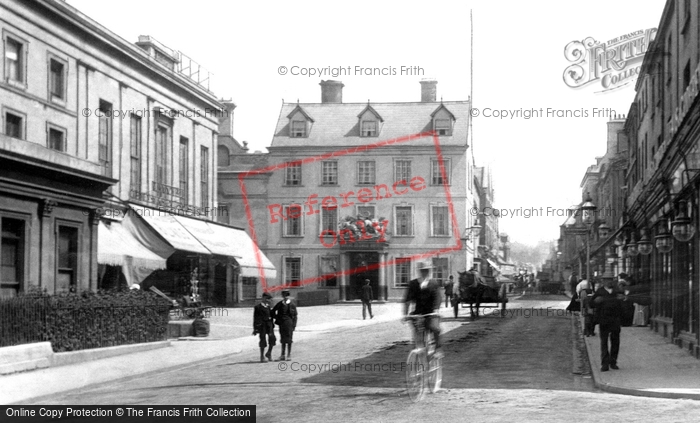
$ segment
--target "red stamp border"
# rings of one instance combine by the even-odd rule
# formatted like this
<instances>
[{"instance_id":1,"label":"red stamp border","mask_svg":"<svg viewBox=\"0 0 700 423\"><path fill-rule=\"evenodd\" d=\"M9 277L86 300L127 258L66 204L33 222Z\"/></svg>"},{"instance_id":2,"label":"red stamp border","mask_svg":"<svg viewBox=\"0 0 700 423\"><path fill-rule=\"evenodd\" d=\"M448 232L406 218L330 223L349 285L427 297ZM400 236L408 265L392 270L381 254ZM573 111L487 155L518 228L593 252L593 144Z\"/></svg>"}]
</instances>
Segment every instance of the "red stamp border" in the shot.
<instances>
[{"instance_id":1,"label":"red stamp border","mask_svg":"<svg viewBox=\"0 0 700 423\"><path fill-rule=\"evenodd\" d=\"M265 167L242 172L238 177L251 236L254 243L255 257L263 292L274 292L290 288L297 288L316 283L335 277L354 274L360 271L373 270L411 260L419 260L462 249L462 242L449 186L447 183L443 183L454 235L458 244L429 252L396 258L383 263L379 263L359 268L349 269L304 279L293 285L279 285L268 287L263 268L262 253L258 246L256 231L244 181L246 177L281 170L293 164L308 164L323 160L360 152L370 151L374 149L412 141L427 137L432 137L443 181L447 181L446 172L442 152L436 131L428 131L377 142L372 144L352 147L299 160L294 160Z\"/></svg>"}]
</instances>

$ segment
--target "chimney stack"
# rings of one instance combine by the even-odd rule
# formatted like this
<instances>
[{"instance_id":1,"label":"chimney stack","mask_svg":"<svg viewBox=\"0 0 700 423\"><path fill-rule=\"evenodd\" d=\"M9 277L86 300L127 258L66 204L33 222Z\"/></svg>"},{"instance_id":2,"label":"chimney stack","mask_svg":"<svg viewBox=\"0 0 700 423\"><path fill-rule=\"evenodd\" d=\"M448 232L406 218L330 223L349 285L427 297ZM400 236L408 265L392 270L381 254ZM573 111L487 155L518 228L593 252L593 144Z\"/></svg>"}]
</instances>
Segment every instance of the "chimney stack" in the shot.
<instances>
[{"instance_id":1,"label":"chimney stack","mask_svg":"<svg viewBox=\"0 0 700 423\"><path fill-rule=\"evenodd\" d=\"M232 101L228 100L220 100L224 107L220 114L219 119L219 126L218 130L220 136L228 136L233 137L234 129L234 110L236 106Z\"/></svg>"},{"instance_id":2,"label":"chimney stack","mask_svg":"<svg viewBox=\"0 0 700 423\"><path fill-rule=\"evenodd\" d=\"M425 79L420 81L421 87L421 102L436 102L436 89L437 81L430 79Z\"/></svg>"},{"instance_id":3,"label":"chimney stack","mask_svg":"<svg viewBox=\"0 0 700 423\"><path fill-rule=\"evenodd\" d=\"M320 84L322 89L322 103L342 103L342 89L345 85L340 81L330 80L324 81L322 80Z\"/></svg>"}]
</instances>

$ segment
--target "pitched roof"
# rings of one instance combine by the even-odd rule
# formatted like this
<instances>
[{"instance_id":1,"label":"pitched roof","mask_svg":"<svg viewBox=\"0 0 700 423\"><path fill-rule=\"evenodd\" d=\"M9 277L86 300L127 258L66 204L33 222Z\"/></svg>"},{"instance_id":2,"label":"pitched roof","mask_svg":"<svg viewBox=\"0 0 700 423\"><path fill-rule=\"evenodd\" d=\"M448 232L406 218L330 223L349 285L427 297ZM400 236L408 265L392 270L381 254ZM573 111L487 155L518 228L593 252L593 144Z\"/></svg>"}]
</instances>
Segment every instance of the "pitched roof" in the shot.
<instances>
[{"instance_id":1,"label":"pitched roof","mask_svg":"<svg viewBox=\"0 0 700 423\"><path fill-rule=\"evenodd\" d=\"M367 108L367 103L283 103L272 141L271 147L353 146L365 145L380 141L403 137L433 130L431 114L436 110L436 102L418 102L414 103L373 103L371 107L384 121L378 137L360 137L359 121L357 116ZM444 102L443 104L455 117L452 136L440 136L440 145L466 146L469 121L469 101L461 102ZM305 112L314 117L314 121L307 138L289 138L289 115L296 107L301 107ZM429 136L415 141L415 145L433 145L433 140Z\"/></svg>"},{"instance_id":2,"label":"pitched roof","mask_svg":"<svg viewBox=\"0 0 700 423\"><path fill-rule=\"evenodd\" d=\"M449 113L453 119L455 119L455 115L441 102L439 106L431 113L431 117L434 117L439 111L443 109L447 111L447 113Z\"/></svg>"},{"instance_id":3,"label":"pitched roof","mask_svg":"<svg viewBox=\"0 0 700 423\"><path fill-rule=\"evenodd\" d=\"M361 118L364 113L369 110L372 114L382 122L383 122L383 118L376 111L368 102L366 107L357 115L357 118Z\"/></svg>"},{"instance_id":4,"label":"pitched roof","mask_svg":"<svg viewBox=\"0 0 700 423\"><path fill-rule=\"evenodd\" d=\"M287 115L287 119L291 119L294 114L298 111L302 113L308 121L314 122L314 120L297 102L297 106Z\"/></svg>"}]
</instances>

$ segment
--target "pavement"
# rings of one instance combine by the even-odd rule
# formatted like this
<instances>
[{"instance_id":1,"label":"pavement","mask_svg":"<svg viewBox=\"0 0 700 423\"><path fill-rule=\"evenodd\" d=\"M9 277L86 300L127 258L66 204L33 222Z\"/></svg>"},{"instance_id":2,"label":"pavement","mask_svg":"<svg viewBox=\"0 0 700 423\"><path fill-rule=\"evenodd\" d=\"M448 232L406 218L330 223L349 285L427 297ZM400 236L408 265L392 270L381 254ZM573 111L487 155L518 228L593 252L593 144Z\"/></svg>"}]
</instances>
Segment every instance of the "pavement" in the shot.
<instances>
[{"instance_id":1,"label":"pavement","mask_svg":"<svg viewBox=\"0 0 700 423\"><path fill-rule=\"evenodd\" d=\"M29 400L36 402L52 395L94 387L106 382L150 375L158 378L158 373L179 368L183 372L196 372L198 364L234 354L239 354L242 350L255 351L258 347L258 336L252 336L252 308L213 309L210 320L210 335L205 338L186 337L173 340L167 347L78 363L0 376L0 385L13 388L0 390L0 404L20 404ZM374 319L363 320L361 303L356 304L300 307L295 339L301 341L340 328L368 326L401 318L401 303L373 304Z\"/></svg>"},{"instance_id":2,"label":"pavement","mask_svg":"<svg viewBox=\"0 0 700 423\"><path fill-rule=\"evenodd\" d=\"M660 398L687 399L700 400L700 361L659 334L652 331L649 326L641 327L621 327L620 346L617 363L620 369L601 372L599 327L596 326L595 336L584 337L594 383L597 388L613 393Z\"/></svg>"}]
</instances>

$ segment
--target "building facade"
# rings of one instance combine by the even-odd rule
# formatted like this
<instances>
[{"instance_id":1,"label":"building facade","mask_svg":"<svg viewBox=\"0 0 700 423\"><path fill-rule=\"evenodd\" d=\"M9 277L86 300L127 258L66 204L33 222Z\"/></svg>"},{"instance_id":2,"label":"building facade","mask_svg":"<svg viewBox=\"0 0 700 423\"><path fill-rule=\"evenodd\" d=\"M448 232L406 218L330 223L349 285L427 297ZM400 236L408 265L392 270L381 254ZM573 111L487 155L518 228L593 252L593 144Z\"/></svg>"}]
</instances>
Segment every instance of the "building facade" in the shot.
<instances>
[{"instance_id":1,"label":"building facade","mask_svg":"<svg viewBox=\"0 0 700 423\"><path fill-rule=\"evenodd\" d=\"M467 210L478 202L472 192L472 167L468 159L469 102L436 102L436 81L421 81L421 103L342 103L342 82L322 80L322 103L283 103L265 166L247 174L243 178L249 205L255 203L247 212L254 225L253 236L279 272L277 278L267 283L291 287L299 300L318 303L359 299L360 286L369 278L377 300L396 300L402 298L409 281L417 275L416 264L421 259L434 262L434 278L441 280L472 265L478 240L464 237L464 229L479 223Z\"/></svg>"},{"instance_id":2,"label":"building facade","mask_svg":"<svg viewBox=\"0 0 700 423\"><path fill-rule=\"evenodd\" d=\"M634 101L626 118L621 123L616 120L609 123L608 151L586 175L582 184L584 200L588 192L599 210L590 230L592 237L591 267L599 275L616 275L622 272L629 274L634 292L650 293L651 299L649 326L652 330L696 357L700 357L700 283L699 264L700 238L695 233L699 223L700 167L700 106L697 101L700 81L700 3L686 1L667 1L655 36L645 55L636 84ZM584 242L577 242L576 254L580 259L571 261L572 238L577 236L571 228L581 227L580 216L571 216L562 227L563 254L576 270L585 268ZM609 228L608 234L602 236L599 230L603 224Z\"/></svg>"},{"instance_id":3,"label":"building facade","mask_svg":"<svg viewBox=\"0 0 700 423\"><path fill-rule=\"evenodd\" d=\"M626 269L636 280L650 284L652 300L650 325L652 330L700 358L700 296L698 266L698 238L686 223L698 228L698 205L700 165L700 107L697 101L700 77L699 32L700 3L688 1L668 1L663 12L656 36L645 57L636 87L636 93L626 125L630 146L627 180L629 195L627 199L629 236L628 245L638 247L625 263Z\"/></svg>"},{"instance_id":4,"label":"building facade","mask_svg":"<svg viewBox=\"0 0 700 423\"><path fill-rule=\"evenodd\" d=\"M243 268L240 250L253 250L245 231L217 223L217 132L229 112L209 89L209 73L183 53L170 49L149 36L140 36L136 43L127 42L63 1L50 0L29 2L4 0L0 2L0 26L3 60L0 103L2 109L0 211L2 238L2 295L14 295L34 284L51 291L122 288L133 283L159 287L175 296L192 293L192 281L199 281L199 293L206 302L222 304L231 298L236 269Z\"/></svg>"}]
</instances>

